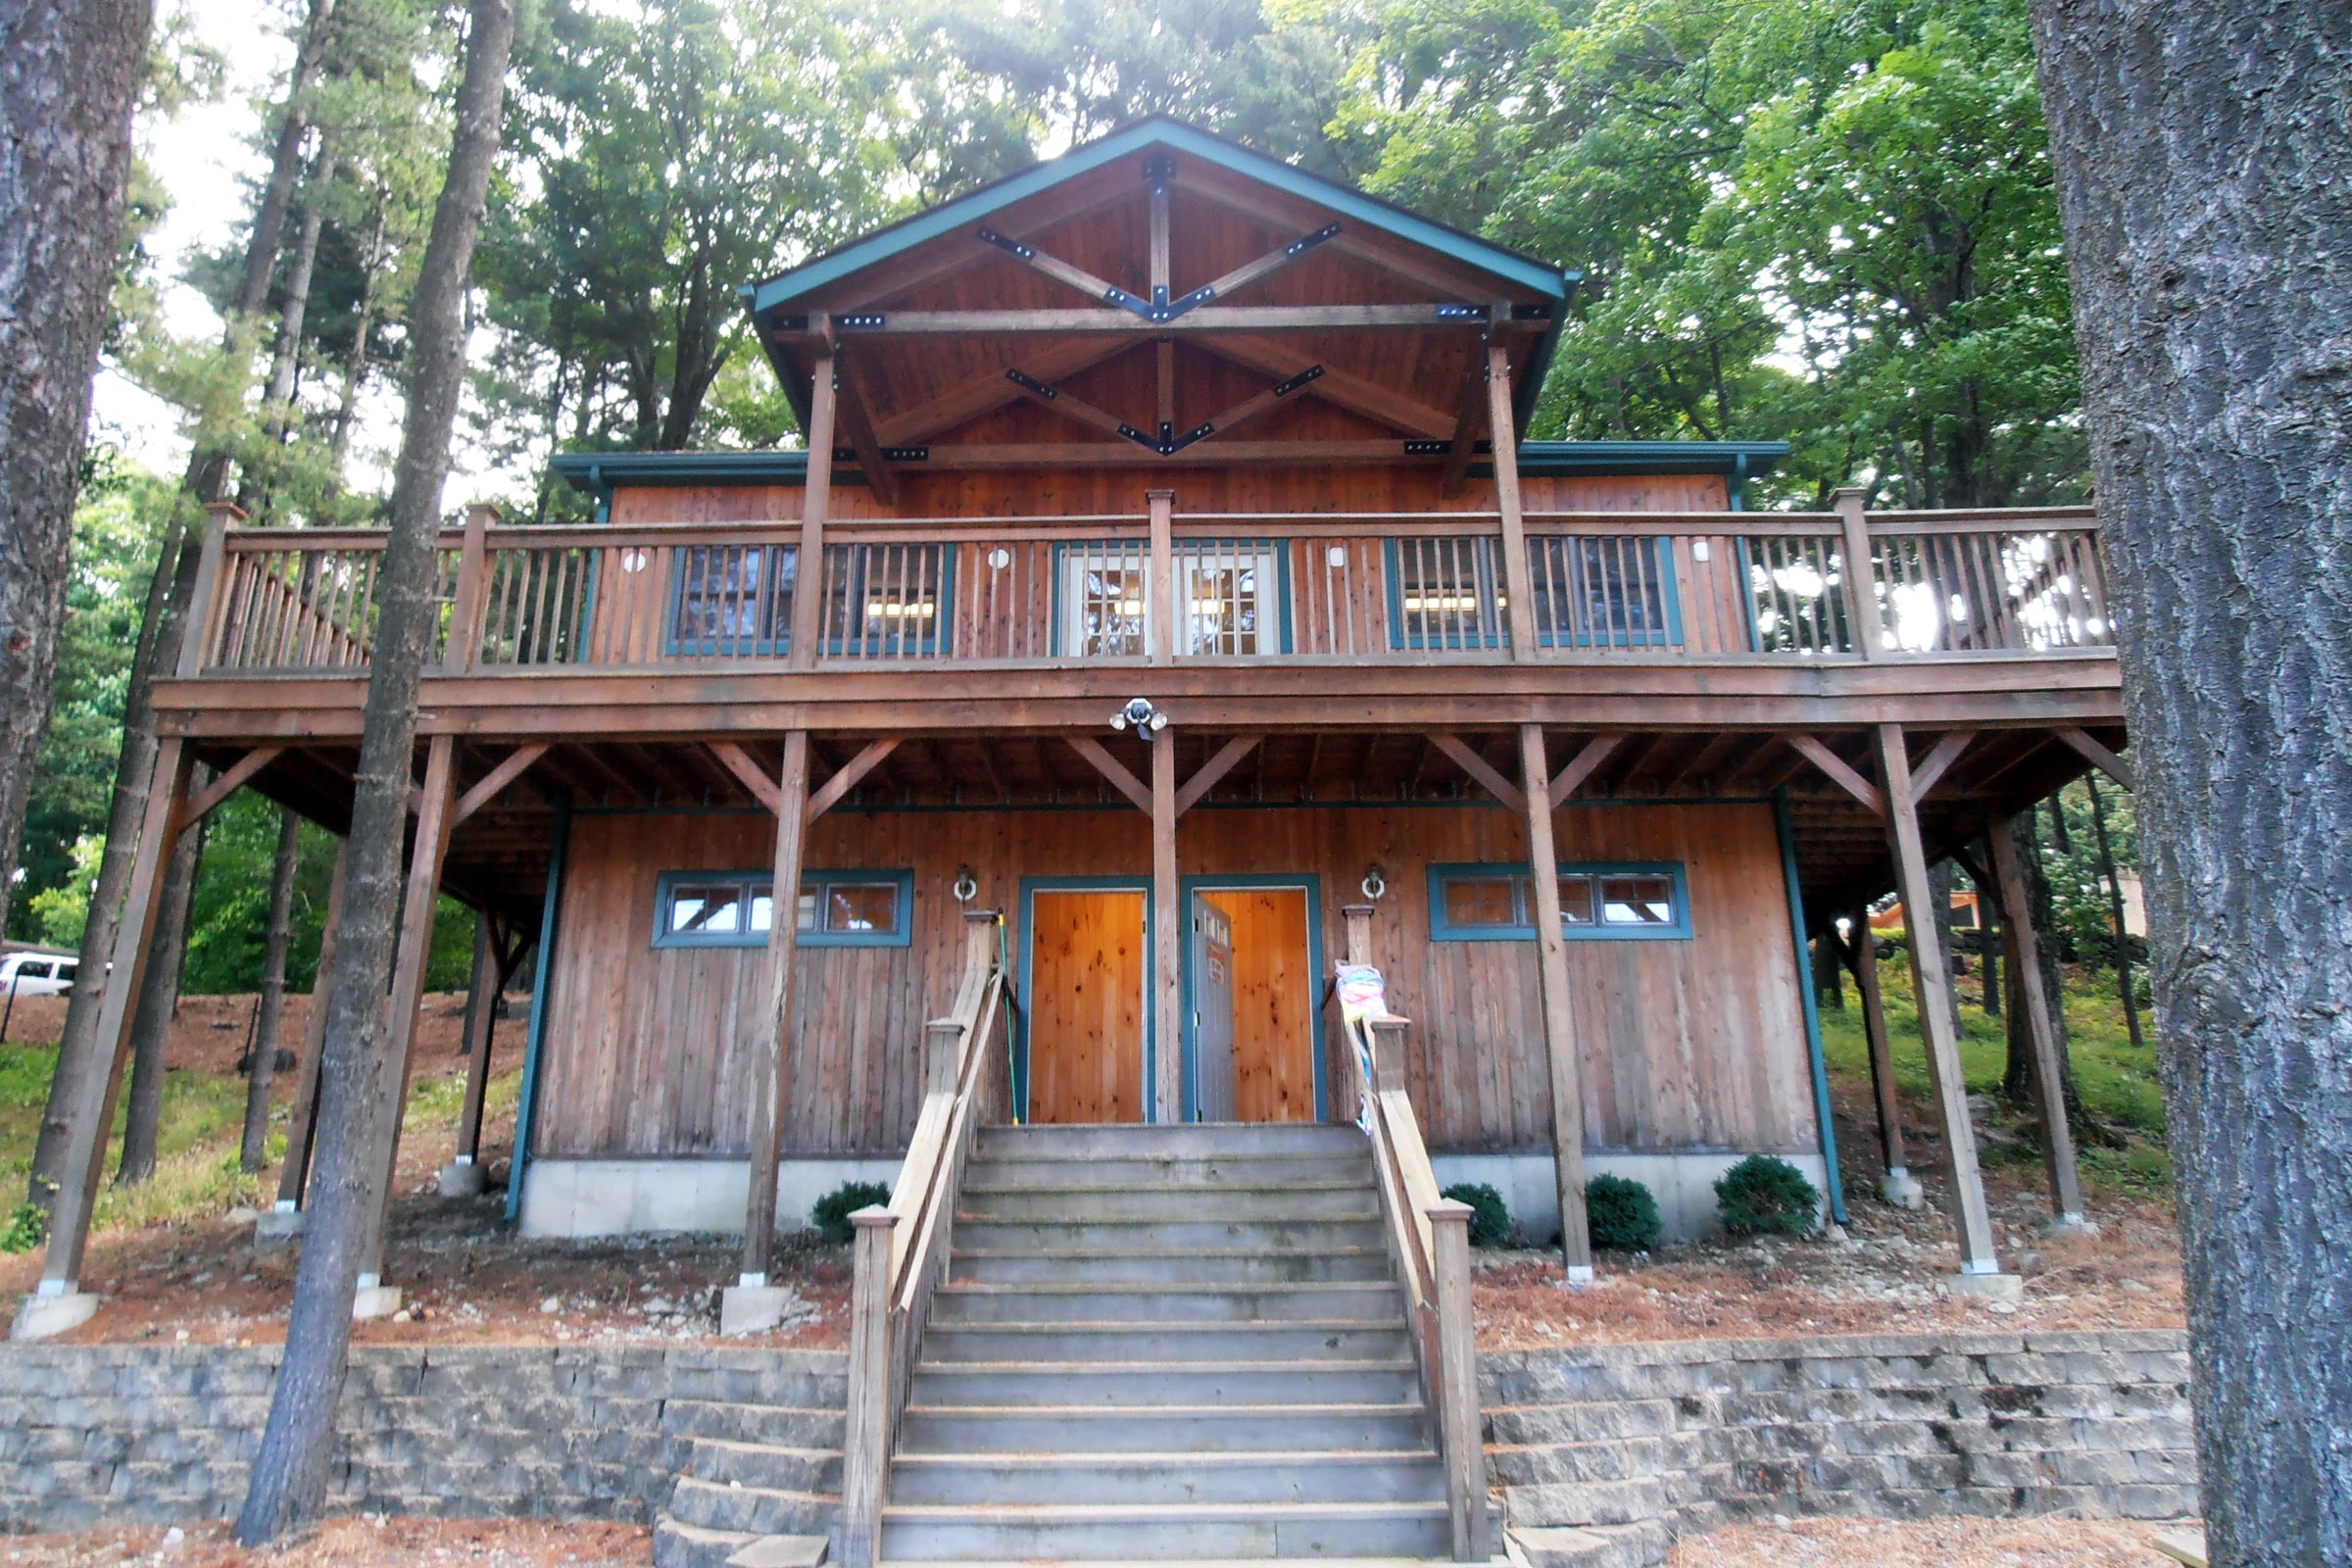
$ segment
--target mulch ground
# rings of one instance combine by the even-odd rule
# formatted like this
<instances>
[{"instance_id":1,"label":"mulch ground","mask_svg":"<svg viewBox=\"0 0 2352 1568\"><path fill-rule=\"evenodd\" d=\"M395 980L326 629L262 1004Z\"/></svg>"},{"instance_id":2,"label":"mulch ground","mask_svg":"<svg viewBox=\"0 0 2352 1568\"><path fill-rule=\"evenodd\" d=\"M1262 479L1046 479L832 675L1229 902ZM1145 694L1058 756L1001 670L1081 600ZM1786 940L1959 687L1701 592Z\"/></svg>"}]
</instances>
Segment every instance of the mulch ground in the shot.
<instances>
[{"instance_id":1,"label":"mulch ground","mask_svg":"<svg viewBox=\"0 0 2352 1568\"><path fill-rule=\"evenodd\" d=\"M1897 1522L1874 1520L1816 1519L1736 1527L1682 1541L1671 1553L1666 1568L2178 1568L2150 1543L2156 1527L2136 1522L2083 1521L2043 1517L2020 1520L1956 1519Z\"/></svg>"},{"instance_id":2,"label":"mulch ground","mask_svg":"<svg viewBox=\"0 0 2352 1568\"><path fill-rule=\"evenodd\" d=\"M309 1538L275 1549L248 1551L230 1542L225 1524L184 1530L106 1529L71 1534L0 1538L0 1564L36 1568L100 1568L157 1564L161 1568L641 1568L651 1557L650 1532L642 1527L601 1523L560 1525L529 1521L438 1521L374 1516L329 1520Z\"/></svg>"}]
</instances>

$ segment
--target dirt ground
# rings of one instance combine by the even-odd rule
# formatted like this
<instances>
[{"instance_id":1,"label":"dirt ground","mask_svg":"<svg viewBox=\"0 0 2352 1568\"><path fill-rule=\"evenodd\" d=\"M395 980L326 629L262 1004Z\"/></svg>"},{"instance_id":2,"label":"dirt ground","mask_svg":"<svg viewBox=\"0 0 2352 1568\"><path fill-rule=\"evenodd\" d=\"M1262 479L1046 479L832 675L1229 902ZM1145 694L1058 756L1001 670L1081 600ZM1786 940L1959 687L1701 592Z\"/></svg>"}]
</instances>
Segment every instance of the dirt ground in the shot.
<instances>
[{"instance_id":1,"label":"dirt ground","mask_svg":"<svg viewBox=\"0 0 2352 1568\"><path fill-rule=\"evenodd\" d=\"M74 1534L0 1538L0 1565L26 1568L128 1568L132 1565L167 1565L171 1568L642 1568L651 1553L650 1532L643 1527L608 1524L558 1525L527 1521L438 1521L375 1516L328 1520L314 1537L279 1549L248 1552L232 1544L225 1525L200 1526L190 1530L106 1529Z\"/></svg>"},{"instance_id":2,"label":"dirt ground","mask_svg":"<svg viewBox=\"0 0 2352 1568\"><path fill-rule=\"evenodd\" d=\"M1819 1519L1736 1527L1680 1542L1669 1558L1667 1568L2173 1568L2175 1560L2159 1552L2150 1542L2156 1527L2143 1523L2040 1518L1998 1521L1960 1519L1910 1522Z\"/></svg>"}]
</instances>

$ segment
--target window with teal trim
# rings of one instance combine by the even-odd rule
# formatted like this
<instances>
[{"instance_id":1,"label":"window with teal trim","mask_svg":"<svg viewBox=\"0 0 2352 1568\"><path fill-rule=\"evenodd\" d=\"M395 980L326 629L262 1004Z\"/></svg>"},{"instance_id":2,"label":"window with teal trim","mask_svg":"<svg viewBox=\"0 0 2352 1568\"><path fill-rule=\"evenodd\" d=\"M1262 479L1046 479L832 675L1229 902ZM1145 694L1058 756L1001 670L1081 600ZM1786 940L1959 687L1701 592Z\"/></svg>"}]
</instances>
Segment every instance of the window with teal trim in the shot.
<instances>
[{"instance_id":1,"label":"window with teal trim","mask_svg":"<svg viewBox=\"0 0 2352 1568\"><path fill-rule=\"evenodd\" d=\"M1571 940L1635 940L1687 939L1691 936L1686 873L1681 862L1631 862L1623 863L1562 863L1557 882L1563 936ZM1430 866L1429 881L1432 940L1444 941L1529 941L1535 938L1532 888L1526 868L1509 864L1442 864Z\"/></svg>"},{"instance_id":2,"label":"window with teal trim","mask_svg":"<svg viewBox=\"0 0 2352 1568\"><path fill-rule=\"evenodd\" d=\"M797 571L797 546L773 545L688 546L674 552L675 574L668 644L672 655L773 656L787 651Z\"/></svg>"},{"instance_id":3,"label":"window with teal trim","mask_svg":"<svg viewBox=\"0 0 2352 1568\"><path fill-rule=\"evenodd\" d=\"M1552 647L1665 647L1681 643L1679 605L1673 582L1671 541L1664 536L1578 535L1531 538L1528 542L1536 630L1540 644Z\"/></svg>"},{"instance_id":4,"label":"window with teal trim","mask_svg":"<svg viewBox=\"0 0 2352 1568\"><path fill-rule=\"evenodd\" d=\"M795 913L796 946L903 947L911 945L912 870L812 870L804 875ZM756 871L672 871L659 878L654 947L764 947L773 925L772 875Z\"/></svg>"},{"instance_id":5,"label":"window with teal trim","mask_svg":"<svg viewBox=\"0 0 2352 1568\"><path fill-rule=\"evenodd\" d=\"M819 627L820 645L833 657L885 658L935 654L943 648L953 603L955 551L941 543L830 544L826 549L826 593Z\"/></svg>"}]
</instances>

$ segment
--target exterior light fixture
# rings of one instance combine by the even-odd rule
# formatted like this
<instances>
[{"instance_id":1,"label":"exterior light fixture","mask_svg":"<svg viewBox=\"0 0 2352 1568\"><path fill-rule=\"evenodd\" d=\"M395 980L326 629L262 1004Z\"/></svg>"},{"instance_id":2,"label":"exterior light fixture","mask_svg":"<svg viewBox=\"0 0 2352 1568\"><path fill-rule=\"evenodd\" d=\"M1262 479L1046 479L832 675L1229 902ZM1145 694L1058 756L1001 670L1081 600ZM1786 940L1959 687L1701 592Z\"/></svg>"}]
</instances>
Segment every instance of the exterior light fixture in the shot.
<instances>
[{"instance_id":1,"label":"exterior light fixture","mask_svg":"<svg viewBox=\"0 0 2352 1568\"><path fill-rule=\"evenodd\" d=\"M1385 896L1388 886L1384 869L1377 862L1368 866L1361 884L1361 891L1368 900L1376 903Z\"/></svg>"},{"instance_id":2,"label":"exterior light fixture","mask_svg":"<svg viewBox=\"0 0 2352 1568\"><path fill-rule=\"evenodd\" d=\"M967 863L959 867L952 885L952 895L958 904L969 904L976 895L978 890L975 873Z\"/></svg>"},{"instance_id":3,"label":"exterior light fixture","mask_svg":"<svg viewBox=\"0 0 2352 1568\"><path fill-rule=\"evenodd\" d=\"M1138 697L1129 700L1122 708L1111 715L1108 722L1112 731L1123 731L1131 727L1144 734L1154 734L1166 728L1168 721L1166 713L1158 710L1149 699Z\"/></svg>"}]
</instances>

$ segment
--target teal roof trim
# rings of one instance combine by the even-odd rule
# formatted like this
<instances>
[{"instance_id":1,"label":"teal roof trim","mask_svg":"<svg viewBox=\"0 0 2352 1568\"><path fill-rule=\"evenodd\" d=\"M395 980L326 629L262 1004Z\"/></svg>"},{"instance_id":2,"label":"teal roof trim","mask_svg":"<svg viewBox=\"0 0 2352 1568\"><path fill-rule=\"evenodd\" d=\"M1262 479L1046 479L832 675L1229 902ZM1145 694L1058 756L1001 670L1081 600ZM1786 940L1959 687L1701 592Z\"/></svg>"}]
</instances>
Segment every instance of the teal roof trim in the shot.
<instances>
[{"instance_id":1,"label":"teal roof trim","mask_svg":"<svg viewBox=\"0 0 2352 1568\"><path fill-rule=\"evenodd\" d=\"M801 267L739 290L751 312L766 312L928 241L954 233L1015 203L1147 148L1165 147L1274 187L1394 236L1430 249L1562 303L1579 275L1409 213L1399 207L1325 179L1172 119L1153 117L1121 128L1064 154L885 227Z\"/></svg>"},{"instance_id":2,"label":"teal roof trim","mask_svg":"<svg viewBox=\"0 0 2352 1568\"><path fill-rule=\"evenodd\" d=\"M1521 445L1521 470L1528 475L1615 475L1718 473L1734 481L1766 475L1790 450L1782 442L1610 441L1538 441ZM668 453L626 452L559 454L550 461L551 471L579 491L602 497L622 486L676 487L703 485L804 484L807 476L807 452L773 450L753 452Z\"/></svg>"}]
</instances>

